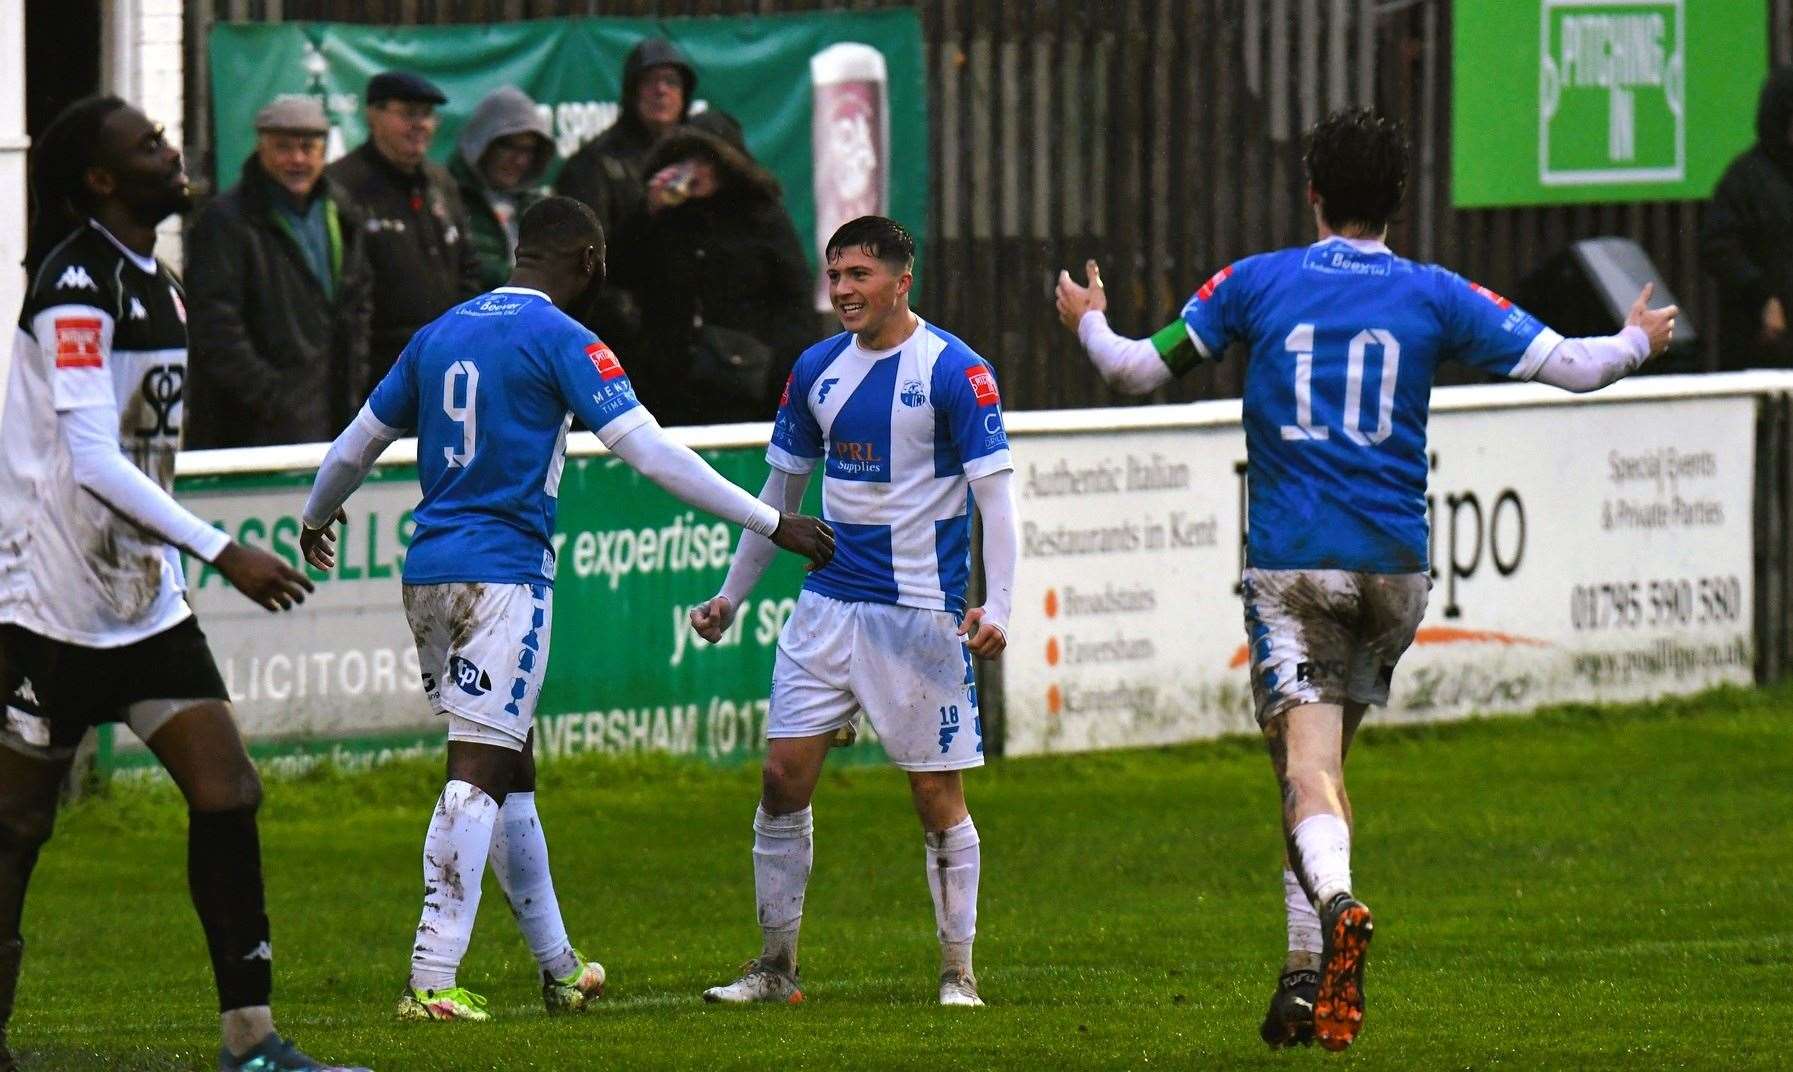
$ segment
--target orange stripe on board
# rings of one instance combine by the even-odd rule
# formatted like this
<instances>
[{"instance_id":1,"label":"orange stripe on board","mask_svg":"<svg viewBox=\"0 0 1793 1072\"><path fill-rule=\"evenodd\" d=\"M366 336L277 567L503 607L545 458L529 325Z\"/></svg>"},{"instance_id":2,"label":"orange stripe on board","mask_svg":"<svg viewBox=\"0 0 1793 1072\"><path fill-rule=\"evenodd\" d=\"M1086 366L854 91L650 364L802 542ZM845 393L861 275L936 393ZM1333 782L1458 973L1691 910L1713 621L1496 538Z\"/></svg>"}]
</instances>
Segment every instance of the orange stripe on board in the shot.
<instances>
[{"instance_id":1,"label":"orange stripe on board","mask_svg":"<svg viewBox=\"0 0 1793 1072\"><path fill-rule=\"evenodd\" d=\"M1444 626L1422 627L1416 634L1415 643L1422 646L1440 644L1463 643L1492 643L1511 646L1549 647L1549 641L1492 631L1466 629ZM1249 646L1242 644L1236 650L1229 663L1229 669L1237 669L1246 665L1249 660Z\"/></svg>"}]
</instances>

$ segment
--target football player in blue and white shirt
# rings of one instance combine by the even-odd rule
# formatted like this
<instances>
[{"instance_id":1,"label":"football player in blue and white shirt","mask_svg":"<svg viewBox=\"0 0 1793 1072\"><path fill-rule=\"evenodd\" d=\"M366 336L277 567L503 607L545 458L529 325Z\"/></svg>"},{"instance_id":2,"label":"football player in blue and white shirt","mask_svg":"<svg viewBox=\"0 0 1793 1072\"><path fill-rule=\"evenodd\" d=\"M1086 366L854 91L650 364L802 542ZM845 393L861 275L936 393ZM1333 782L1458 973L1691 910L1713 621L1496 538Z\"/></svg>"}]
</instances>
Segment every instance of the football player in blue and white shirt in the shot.
<instances>
[{"instance_id":1,"label":"football player in blue and white shirt","mask_svg":"<svg viewBox=\"0 0 1793 1072\"><path fill-rule=\"evenodd\" d=\"M1181 318L1147 339L1123 339L1108 327L1099 273L1091 260L1084 288L1060 273L1058 310L1112 387L1147 394L1239 341L1249 349L1242 409L1247 441L1249 517L1243 595L1257 714L1282 791L1288 865L1284 874L1290 952L1261 1034L1272 1047L1317 1041L1334 1051L1349 1046L1362 1024L1362 965L1372 931L1371 913L1352 894L1349 860L1351 811L1342 776L1343 759L1367 706L1385 704L1396 661L1412 641L1425 609L1429 587L1425 429L1434 370L1448 358L1494 373L1584 393L1611 384L1667 346L1676 308L1649 309L1646 285L1620 334L1567 340L1505 299L1444 269L1402 259L1385 245L1387 225L1403 198L1408 150L1398 126L1362 109L1330 115L1310 133L1306 164L1319 242L1243 259L1213 275L1185 305Z\"/></svg>"},{"instance_id":2,"label":"football player in blue and white shirt","mask_svg":"<svg viewBox=\"0 0 1793 1072\"><path fill-rule=\"evenodd\" d=\"M389 442L415 429L422 496L403 570L405 610L418 647L427 699L448 720L447 779L423 845L426 897L412 952L410 979L397 1011L404 1020L488 1020L483 998L457 983L456 973L468 946L488 858L541 969L548 1012L579 1011L602 992L605 972L573 949L560 914L534 800L533 719L548 662L555 558L551 537L569 427L576 414L612 452L683 502L737 524L822 566L832 554L832 533L817 520L783 513L725 480L688 448L669 438L638 401L617 355L566 311L586 310L604 279L604 238L595 213L577 200L556 197L534 205L521 219L516 267L508 285L455 307L417 333L349 428L333 444L306 503L301 544L309 561L326 570L334 560L332 519Z\"/></svg>"},{"instance_id":3,"label":"football player in blue and white shirt","mask_svg":"<svg viewBox=\"0 0 1793 1072\"><path fill-rule=\"evenodd\" d=\"M932 893L942 954L939 999L943 1005L981 1006L971 967L980 863L978 834L966 807L960 771L983 763L983 737L971 657L996 658L1004 648L1018 541L1011 483L1012 466L993 368L964 343L909 310L915 242L896 221L868 215L842 225L825 248L830 297L846 331L809 348L798 360L783 394L767 456L771 471L760 499L782 510L794 509L819 465L824 516L837 532L835 560L810 574L779 640L773 677L762 797L753 823L755 884L764 947L740 979L704 992L708 1002L799 1001L797 939L813 851L811 798L832 740L865 712L888 754L907 774L926 844L925 873ZM745 533L720 594L691 612L695 630L710 642L718 641L772 556L768 541ZM982 514L987 601L967 609L971 500Z\"/></svg>"}]
</instances>

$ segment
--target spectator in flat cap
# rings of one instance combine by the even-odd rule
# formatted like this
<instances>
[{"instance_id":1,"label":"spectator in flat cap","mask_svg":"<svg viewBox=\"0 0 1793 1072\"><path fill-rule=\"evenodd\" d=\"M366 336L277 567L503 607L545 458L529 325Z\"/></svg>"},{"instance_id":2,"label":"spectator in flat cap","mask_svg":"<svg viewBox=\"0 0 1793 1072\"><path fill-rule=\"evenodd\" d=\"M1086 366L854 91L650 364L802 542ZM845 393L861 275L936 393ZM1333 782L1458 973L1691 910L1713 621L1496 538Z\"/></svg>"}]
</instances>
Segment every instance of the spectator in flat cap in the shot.
<instances>
[{"instance_id":1,"label":"spectator in flat cap","mask_svg":"<svg viewBox=\"0 0 1793 1072\"><path fill-rule=\"evenodd\" d=\"M505 284L514 264L519 221L523 213L546 195L540 183L555 155L549 124L530 97L514 87L506 86L493 91L478 106L462 131L449 170L456 180L470 217L472 241L481 267L481 290L489 290Z\"/></svg>"},{"instance_id":2,"label":"spectator in flat cap","mask_svg":"<svg viewBox=\"0 0 1793 1072\"><path fill-rule=\"evenodd\" d=\"M241 181L208 204L193 223L187 247L190 352L187 441L192 447L227 447L327 441L355 414L365 395L372 284L361 217L325 174L326 116L317 98L284 95L256 113L256 148L241 167Z\"/></svg>"},{"instance_id":3,"label":"spectator in flat cap","mask_svg":"<svg viewBox=\"0 0 1793 1072\"><path fill-rule=\"evenodd\" d=\"M568 158L558 177L555 192L582 200L596 212L607 235L615 235L623 220L641 208L645 197L644 158L662 135L683 123L690 112L698 74L688 57L669 39L656 37L642 40L631 50L624 62L619 113L615 123ZM635 293L611 283L605 287L598 301L596 326L608 344L627 356L636 342L640 321L640 305Z\"/></svg>"},{"instance_id":4,"label":"spectator in flat cap","mask_svg":"<svg viewBox=\"0 0 1793 1072\"><path fill-rule=\"evenodd\" d=\"M469 219L452 176L426 156L439 124L436 106L447 101L441 90L420 75L392 70L372 77L366 91L367 142L326 169L361 211L375 280L367 391L384 376L414 332L452 306L480 292L480 266L471 240Z\"/></svg>"}]
</instances>

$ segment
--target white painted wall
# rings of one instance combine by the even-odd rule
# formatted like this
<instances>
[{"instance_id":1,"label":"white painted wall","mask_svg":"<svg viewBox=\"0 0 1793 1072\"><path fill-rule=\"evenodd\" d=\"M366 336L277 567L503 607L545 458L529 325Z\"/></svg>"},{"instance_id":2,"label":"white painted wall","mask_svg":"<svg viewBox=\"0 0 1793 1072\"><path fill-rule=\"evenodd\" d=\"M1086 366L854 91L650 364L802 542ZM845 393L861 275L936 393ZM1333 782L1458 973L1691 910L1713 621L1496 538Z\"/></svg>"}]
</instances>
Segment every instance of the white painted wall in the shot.
<instances>
[{"instance_id":1,"label":"white painted wall","mask_svg":"<svg viewBox=\"0 0 1793 1072\"><path fill-rule=\"evenodd\" d=\"M102 6L101 74L104 91L118 94L164 126L170 143L183 145L184 86L183 25L182 6L179 0L105 0ZM160 227L157 253L179 272L182 265L181 220L172 217Z\"/></svg>"},{"instance_id":2,"label":"white painted wall","mask_svg":"<svg viewBox=\"0 0 1793 1072\"><path fill-rule=\"evenodd\" d=\"M15 321L23 299L25 279L20 263L24 254L27 212L26 155L29 143L26 136L24 0L0 0L0 318L9 327L0 340L0 401L3 401L12 348L11 324Z\"/></svg>"}]
</instances>

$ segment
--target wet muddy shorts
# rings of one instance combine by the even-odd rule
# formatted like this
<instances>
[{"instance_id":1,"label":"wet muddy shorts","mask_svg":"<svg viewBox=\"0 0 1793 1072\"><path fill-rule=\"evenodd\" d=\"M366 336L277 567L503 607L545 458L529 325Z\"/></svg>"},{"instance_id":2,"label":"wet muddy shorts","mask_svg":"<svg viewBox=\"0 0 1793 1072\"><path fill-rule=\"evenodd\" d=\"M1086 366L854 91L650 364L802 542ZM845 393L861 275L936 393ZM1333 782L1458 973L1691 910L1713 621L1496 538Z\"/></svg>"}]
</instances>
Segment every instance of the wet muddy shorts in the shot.
<instances>
[{"instance_id":1,"label":"wet muddy shorts","mask_svg":"<svg viewBox=\"0 0 1793 1072\"><path fill-rule=\"evenodd\" d=\"M1380 574L1333 570L1273 570L1246 568L1243 577L1244 618L1251 658L1251 680L1259 725L1297 705L1316 703L1343 705L1348 702L1386 705L1396 663L1413 641L1425 612L1431 582L1427 574Z\"/></svg>"},{"instance_id":2,"label":"wet muddy shorts","mask_svg":"<svg viewBox=\"0 0 1793 1072\"><path fill-rule=\"evenodd\" d=\"M767 736L771 738L796 738L831 733L854 721L863 709L887 754L898 767L912 771L941 771L977 767L984 762L982 728L968 649L958 633L958 618L949 612L867 602L845 602L804 590L780 636L774 670Z\"/></svg>"},{"instance_id":3,"label":"wet muddy shorts","mask_svg":"<svg viewBox=\"0 0 1793 1072\"><path fill-rule=\"evenodd\" d=\"M227 701L229 697L202 630L191 615L175 625L140 641L113 648L91 648L46 638L15 625L0 625L0 694L5 696L4 716L0 718L0 745L47 762L71 757L88 727L124 720L145 743L173 716L202 701Z\"/></svg>"},{"instance_id":4,"label":"wet muddy shorts","mask_svg":"<svg viewBox=\"0 0 1793 1072\"><path fill-rule=\"evenodd\" d=\"M531 731L548 660L552 615L552 589L545 584L457 583L403 586L403 603L416 645L424 690L433 710L449 716L449 739L522 750Z\"/></svg>"}]
</instances>

